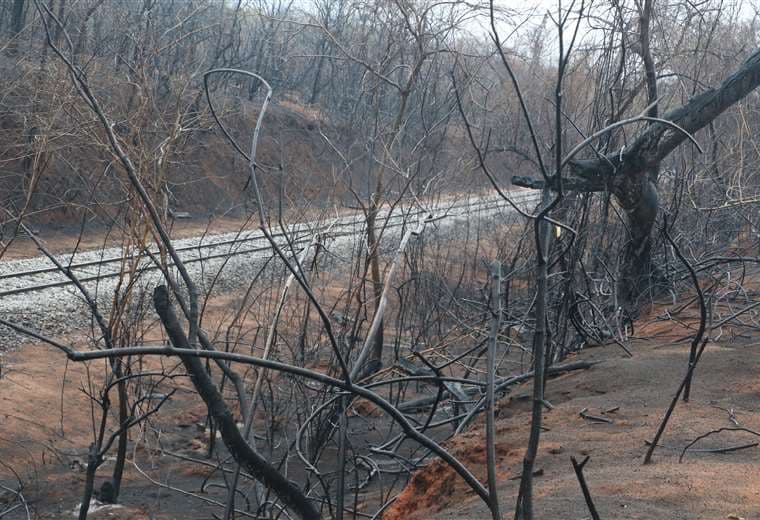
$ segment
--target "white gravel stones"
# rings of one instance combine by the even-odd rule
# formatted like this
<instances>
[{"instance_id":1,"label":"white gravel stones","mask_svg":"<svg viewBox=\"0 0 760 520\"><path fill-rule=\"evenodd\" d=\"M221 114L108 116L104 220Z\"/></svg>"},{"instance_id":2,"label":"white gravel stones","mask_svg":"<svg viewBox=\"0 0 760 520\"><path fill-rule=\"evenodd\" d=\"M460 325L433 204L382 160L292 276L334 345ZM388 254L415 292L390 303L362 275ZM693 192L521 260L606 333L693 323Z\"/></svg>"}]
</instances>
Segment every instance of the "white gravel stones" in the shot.
<instances>
[{"instance_id":1,"label":"white gravel stones","mask_svg":"<svg viewBox=\"0 0 760 520\"><path fill-rule=\"evenodd\" d=\"M12 274L55 267L48 258L41 256L0 263L0 314L3 318L50 336L59 336L91 325L91 316L82 296L72 284L9 295L2 294L13 290L66 281L67 277L59 271L41 273L20 277L7 277ZM278 259L267 262L275 253L259 230L197 237L173 241L198 289L204 292L210 289L219 294L244 289L265 264L270 271L266 276L276 276L283 272L285 265ZM395 251L404 223L414 225L429 212L440 218L431 223L424 233L442 237L456 238L472 219L492 220L500 215L513 214L513 210L501 199L491 196L477 199L441 202L425 209L402 207L394 208L382 237L385 252ZM331 226L324 242L334 263L351 258L352 252L362 245L364 222L362 216L352 214L321 222L307 222L290 226L289 233L299 247L304 247L309 241L314 229L322 231ZM111 276L120 270L120 262L112 262L85 266L72 269L91 293L97 300L103 314L107 314L117 283L117 277ZM57 259L64 265L86 263L122 257L123 253L119 247L92 251L79 252L72 258L70 254L58 255ZM151 269L140 272L138 286L142 290L150 290L163 280L159 270ZM5 327L0 326L0 351L11 349L25 340ZM516 199L530 212L538 199L536 192L518 192ZM277 230L273 230L280 246L286 253L289 249L286 241ZM139 265L149 268L153 263L145 257ZM380 223L388 216L386 211L379 216Z\"/></svg>"}]
</instances>

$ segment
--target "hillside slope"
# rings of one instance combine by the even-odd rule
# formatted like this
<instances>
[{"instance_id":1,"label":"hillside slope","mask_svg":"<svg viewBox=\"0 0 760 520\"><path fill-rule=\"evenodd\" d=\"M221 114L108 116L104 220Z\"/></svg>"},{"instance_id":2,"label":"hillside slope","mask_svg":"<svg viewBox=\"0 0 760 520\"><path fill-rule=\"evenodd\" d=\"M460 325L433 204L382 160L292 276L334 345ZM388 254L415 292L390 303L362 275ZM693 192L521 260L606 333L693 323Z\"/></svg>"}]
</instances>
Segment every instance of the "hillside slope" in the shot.
<instances>
[{"instance_id":1,"label":"hillside slope","mask_svg":"<svg viewBox=\"0 0 760 520\"><path fill-rule=\"evenodd\" d=\"M760 432L760 383L756 374L760 361L760 335L755 329L723 330L722 336L708 345L697 371L690 403L679 403L651 465L642 465L647 441L651 439L686 369L690 338L697 320L695 315L666 319L664 305L642 320L636 333L639 338L633 345L634 358L629 358L614 346L587 349L578 357L604 361L587 371L571 373L549 381L547 397L555 408L546 413L535 481L536 519L579 519L590 518L569 458L591 456L584 472L601 519L691 519L760 518L760 446L727 453L711 453L698 450L734 447L760 441L758 437L742 432L723 432L706 438L685 455L682 464L678 460L682 448L695 438L714 429L739 426ZM447 468L436 462L417 473L384 519L489 519L490 514L481 501ZM518 489L522 460L529 427L530 385L524 385L501 403L497 425L501 510L512 511ZM453 441L449 446L485 483L484 432L481 426ZM586 408L591 415L606 417L611 423L589 421L578 414Z\"/></svg>"}]
</instances>

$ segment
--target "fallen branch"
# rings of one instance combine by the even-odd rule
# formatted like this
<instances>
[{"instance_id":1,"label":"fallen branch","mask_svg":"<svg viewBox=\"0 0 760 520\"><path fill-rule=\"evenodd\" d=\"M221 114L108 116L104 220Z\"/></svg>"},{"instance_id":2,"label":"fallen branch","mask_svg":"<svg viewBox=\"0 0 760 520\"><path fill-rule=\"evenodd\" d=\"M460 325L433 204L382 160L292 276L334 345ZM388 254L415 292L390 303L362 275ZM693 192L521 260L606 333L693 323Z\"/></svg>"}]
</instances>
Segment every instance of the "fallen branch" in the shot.
<instances>
[{"instance_id":1,"label":"fallen branch","mask_svg":"<svg viewBox=\"0 0 760 520\"><path fill-rule=\"evenodd\" d=\"M613 421L612 420L604 417L592 415L587 413L588 408L583 408L579 414L582 418L590 421L607 423L612 425Z\"/></svg>"},{"instance_id":2,"label":"fallen branch","mask_svg":"<svg viewBox=\"0 0 760 520\"><path fill-rule=\"evenodd\" d=\"M742 431L760 437L760 433L744 427L723 427L718 429L712 430L704 434L699 436L684 447L679 457L679 463L681 463L687 451L693 445L711 435L727 431ZM756 446L760 443L754 443L726 448L720 448L709 451L711 452L718 453L722 453L741 450Z\"/></svg>"},{"instance_id":3,"label":"fallen branch","mask_svg":"<svg viewBox=\"0 0 760 520\"><path fill-rule=\"evenodd\" d=\"M566 372L577 370L587 369L601 362L598 361L577 361L560 365L555 365L548 368L546 372L547 375L555 375ZM437 402L435 396L431 396L401 403L398 405L398 409L403 412L410 412L425 408ZM494 390L497 393L506 389L507 387L521 383L532 378L535 372L531 371L515 376L502 379L496 382ZM467 388L463 392L469 396L475 395L480 390L477 388ZM483 406L483 402L479 402L474 408L476 410ZM451 395L446 392L442 399Z\"/></svg>"}]
</instances>

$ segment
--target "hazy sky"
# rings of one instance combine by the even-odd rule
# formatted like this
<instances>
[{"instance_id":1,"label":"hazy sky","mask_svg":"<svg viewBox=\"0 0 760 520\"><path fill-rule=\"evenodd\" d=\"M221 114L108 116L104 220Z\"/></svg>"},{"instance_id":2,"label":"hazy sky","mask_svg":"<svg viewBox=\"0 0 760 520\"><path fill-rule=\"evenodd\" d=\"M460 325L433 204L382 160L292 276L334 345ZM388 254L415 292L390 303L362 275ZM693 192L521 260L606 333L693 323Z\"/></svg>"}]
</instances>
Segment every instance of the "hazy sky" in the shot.
<instances>
[{"instance_id":1,"label":"hazy sky","mask_svg":"<svg viewBox=\"0 0 760 520\"><path fill-rule=\"evenodd\" d=\"M505 41L513 30L516 23L521 24L512 38L519 40L539 25L547 13L551 13L556 19L559 5L564 9L573 6L576 10L582 5L580 0L548 0L493 0L495 5L515 12L511 24L506 22L499 24L500 35ZM725 12L734 11L739 19L746 21L750 21L760 7L760 0L726 0L721 4ZM552 22L548 21L546 28L545 47L545 53L544 58L551 60L557 49L557 31ZM576 45L589 41L598 36L589 24L589 20L582 20L579 29ZM597 0L585 0L583 5L587 13L589 9L607 11L610 7L610 2ZM564 32L566 43L570 40L575 27L575 23L568 23ZM486 17L478 22L478 31L484 32L491 30ZM635 4L633 0L622 0L623 5L630 9L635 9ZM717 1L711 4L718 5Z\"/></svg>"}]
</instances>

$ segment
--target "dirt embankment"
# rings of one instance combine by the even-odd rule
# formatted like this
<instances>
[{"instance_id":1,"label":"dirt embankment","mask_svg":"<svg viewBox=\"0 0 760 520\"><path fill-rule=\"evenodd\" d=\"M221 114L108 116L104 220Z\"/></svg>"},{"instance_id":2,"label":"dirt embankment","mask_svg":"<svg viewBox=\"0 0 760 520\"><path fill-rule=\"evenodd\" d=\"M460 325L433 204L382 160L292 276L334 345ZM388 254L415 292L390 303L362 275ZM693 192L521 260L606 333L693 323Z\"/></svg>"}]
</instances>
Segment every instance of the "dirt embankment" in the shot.
<instances>
[{"instance_id":1,"label":"dirt embankment","mask_svg":"<svg viewBox=\"0 0 760 520\"><path fill-rule=\"evenodd\" d=\"M83 217L91 226L107 226L111 220L129 219L129 212L138 208L118 162L112 155L100 127L82 124L77 118L52 109L62 102L50 93L50 98L33 118L0 111L0 158L4 173L0 183L7 204L24 213L26 223L35 227L66 231L81 224ZM110 117L116 121L115 130L149 193L160 203L166 195L169 208L199 216L239 216L245 213L247 170L246 161L236 153L213 121L201 112L181 138L170 140L171 128L162 126L157 132L154 120L164 118L158 106L147 116L138 117L129 110L128 95L113 86L102 97ZM283 100L271 104L265 116L257 154L261 188L274 197L284 194L283 207L302 206L305 200L315 205L339 195L331 167L334 155L320 134L321 123L336 131L316 113L297 104ZM225 125L238 142L248 141L261 107L253 102L234 100L220 114ZM19 105L25 101L23 85L10 94ZM7 223L1 231L12 232L12 223ZM67 98L68 104L78 102Z\"/></svg>"},{"instance_id":2,"label":"dirt embankment","mask_svg":"<svg viewBox=\"0 0 760 520\"><path fill-rule=\"evenodd\" d=\"M0 356L0 481L7 489L0 488L0 506L16 499L11 491L17 489L21 480L21 490L32 518L53 520L76 517L84 485L88 446L94 440L93 417L100 421L101 409L88 398L86 392L98 397L107 368L103 363L67 363L62 353L41 344L29 344L16 351ZM172 426L164 431L154 425L144 429L132 428L120 504L95 509L88 517L94 520L173 520L179 518L212 518L216 507L205 504L201 499L224 500L224 493L213 487L198 493L202 498L195 500L154 485L147 477L169 481L173 486L197 491L199 483L214 472L215 464L206 460L208 433L204 428L206 409L185 378L176 378L177 391L161 410ZM97 474L96 489L110 476L114 466L112 449ZM201 464L190 464L177 457L161 454L161 450L200 460ZM162 360L149 360L144 369L148 372L161 369ZM20 508L7 518L27 518ZM115 412L109 422L110 432L116 419ZM174 364L162 368L174 374Z\"/></svg>"},{"instance_id":3,"label":"dirt embankment","mask_svg":"<svg viewBox=\"0 0 760 520\"><path fill-rule=\"evenodd\" d=\"M537 519L581 519L589 516L570 462L570 456L591 458L584 471L602 519L760 519L760 446L722 453L714 451L754 443L760 439L746 432L724 432L707 437L678 460L684 445L715 429L742 427L760 432L760 381L756 375L760 360L760 338L754 326L717 328L696 373L691 402L679 404L650 466L642 466L643 455L686 369L689 345L698 318L692 308L681 312L662 304L638 321L630 359L614 345L585 349L578 358L602 361L590 370L565 374L549 381L547 397L554 407L546 413L535 481ZM0 461L17 471L25 483L25 494L38 509L38 518L59 518L69 515L81 492L86 448L92 438L90 402L82 390L90 391L90 376L96 383L108 369L101 363L66 365L63 355L39 344L3 355L0 382ZM487 519L491 516L479 499L450 468L438 461L414 473L409 484L386 514L385 519ZM510 511L514 504L529 425L530 384L514 388L510 396L499 403L497 429L498 480L503 511ZM130 466L128 470L125 503L134 505L119 512L122 518L180 518L212 511L175 493L159 490ZM168 426L161 440L171 450L202 455L206 447L201 423L205 411L196 394L181 389L161 413ZM162 456L160 465L156 453L142 446L133 460L180 487L196 484L205 467L183 467ZM449 442L447 446L481 480L486 481L483 425L478 426ZM745 281L744 287L755 295L760 287L756 279ZM580 416L583 409L610 422L591 421ZM13 476L2 466L0 478L12 483ZM714 315L729 316L733 311L719 307ZM99 481L110 473L107 465L99 475Z\"/></svg>"},{"instance_id":4,"label":"dirt embankment","mask_svg":"<svg viewBox=\"0 0 760 520\"><path fill-rule=\"evenodd\" d=\"M760 439L746 432L725 432L709 436L678 460L683 447L699 436L718 428L742 426L760 432L760 383L756 374L760 361L760 335L743 330L741 335L724 328L722 337L708 345L696 374L691 401L678 405L651 465L642 465L644 452L686 370L690 339L697 316L678 316L678 323L662 317L663 306L642 320L636 334L640 338L633 343L634 358L629 358L613 346L587 349L579 357L604 361L590 370L568 374L549 381L547 398L555 407L546 413L535 483L536 519L571 519L590 518L569 458L591 456L584 472L601 518L640 519L693 519L760 518L760 446L726 453L707 451L750 444ZM482 503L449 468L436 461L415 474L407 487L384 516L386 520L415 519L488 519L491 515ZM513 510L529 426L530 384L514 390L510 398L501 402L497 427L498 475L503 512ZM448 447L485 483L484 430L480 427L455 439ZM611 422L587 421L578 414L585 408L592 415L603 417Z\"/></svg>"}]
</instances>

